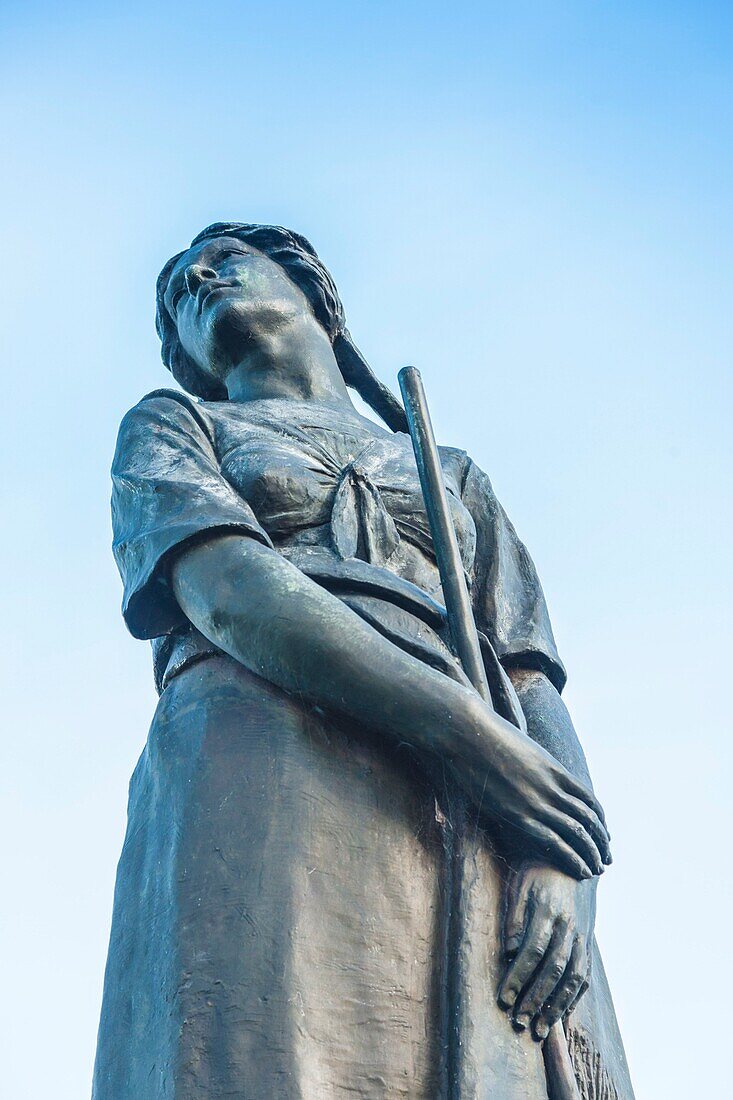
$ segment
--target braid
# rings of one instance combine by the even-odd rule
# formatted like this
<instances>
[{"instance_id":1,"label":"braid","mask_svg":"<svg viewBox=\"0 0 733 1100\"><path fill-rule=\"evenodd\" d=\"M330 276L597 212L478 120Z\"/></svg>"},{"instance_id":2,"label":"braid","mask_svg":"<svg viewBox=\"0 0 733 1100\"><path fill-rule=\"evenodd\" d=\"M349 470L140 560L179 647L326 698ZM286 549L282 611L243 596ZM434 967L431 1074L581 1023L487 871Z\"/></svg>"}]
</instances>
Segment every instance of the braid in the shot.
<instances>
[{"instance_id":1,"label":"braid","mask_svg":"<svg viewBox=\"0 0 733 1100\"><path fill-rule=\"evenodd\" d=\"M345 382L357 391L363 399L382 419L394 432L408 432L407 420L403 406L387 387L375 375L361 353L355 345L347 329L343 329L334 339L333 348L338 365Z\"/></svg>"}]
</instances>

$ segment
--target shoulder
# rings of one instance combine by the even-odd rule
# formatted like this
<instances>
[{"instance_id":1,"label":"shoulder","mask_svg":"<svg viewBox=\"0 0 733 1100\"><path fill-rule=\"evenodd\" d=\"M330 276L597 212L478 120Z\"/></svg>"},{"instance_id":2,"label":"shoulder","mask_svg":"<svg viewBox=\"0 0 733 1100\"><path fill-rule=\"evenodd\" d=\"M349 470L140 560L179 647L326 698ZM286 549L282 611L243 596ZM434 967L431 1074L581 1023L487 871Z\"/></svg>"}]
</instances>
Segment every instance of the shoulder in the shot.
<instances>
[{"instance_id":1,"label":"shoulder","mask_svg":"<svg viewBox=\"0 0 733 1100\"><path fill-rule=\"evenodd\" d=\"M439 451L444 469L453 474L461 488L462 496L478 496L495 500L495 494L489 477L465 450L453 447L446 447L440 446Z\"/></svg>"},{"instance_id":2,"label":"shoulder","mask_svg":"<svg viewBox=\"0 0 733 1100\"><path fill-rule=\"evenodd\" d=\"M199 436L214 444L214 421L208 406L177 390L163 388L152 391L144 396L126 413L121 422L118 435L118 451L120 446L133 441L138 445L146 439L168 432Z\"/></svg>"},{"instance_id":3,"label":"shoulder","mask_svg":"<svg viewBox=\"0 0 733 1100\"><path fill-rule=\"evenodd\" d=\"M176 455L197 453L212 461L215 454L215 430L209 411L198 402L184 393L170 389L158 389L147 394L124 415L119 427L112 466L113 477L125 471L161 462L168 455L172 462Z\"/></svg>"},{"instance_id":4,"label":"shoulder","mask_svg":"<svg viewBox=\"0 0 733 1100\"><path fill-rule=\"evenodd\" d=\"M183 419L190 418L203 424L208 418L207 411L202 404L183 392L171 389L161 388L152 391L141 398L125 415L121 423L122 427L130 423L148 420L152 421L158 418L176 418Z\"/></svg>"},{"instance_id":5,"label":"shoulder","mask_svg":"<svg viewBox=\"0 0 733 1100\"><path fill-rule=\"evenodd\" d=\"M471 461L466 451L458 448L447 446L439 446L438 449L442 465L445 472L453 477L458 485L462 490Z\"/></svg>"}]
</instances>

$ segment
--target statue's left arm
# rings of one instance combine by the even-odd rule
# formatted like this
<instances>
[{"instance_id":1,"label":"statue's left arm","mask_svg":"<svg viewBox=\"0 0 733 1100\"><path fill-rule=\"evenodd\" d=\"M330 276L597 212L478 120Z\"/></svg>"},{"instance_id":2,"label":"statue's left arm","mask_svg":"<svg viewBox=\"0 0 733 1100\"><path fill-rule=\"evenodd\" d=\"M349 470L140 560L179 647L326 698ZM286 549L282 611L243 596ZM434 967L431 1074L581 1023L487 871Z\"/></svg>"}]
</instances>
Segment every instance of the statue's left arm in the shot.
<instances>
[{"instance_id":1,"label":"statue's left arm","mask_svg":"<svg viewBox=\"0 0 733 1100\"><path fill-rule=\"evenodd\" d=\"M580 780L591 786L586 758L561 695L566 676L556 648L542 589L532 560L494 494L487 475L469 461L463 487L463 498L476 521L477 539L474 584L474 608L479 628L486 632L517 693L530 736ZM517 1028L530 1027L536 1039L544 1039L553 1023L565 1015L587 988L594 921L597 878L579 884L547 864L523 862L514 867L508 884L505 923L505 948L509 962L499 994L500 1003L510 1012Z\"/></svg>"}]
</instances>

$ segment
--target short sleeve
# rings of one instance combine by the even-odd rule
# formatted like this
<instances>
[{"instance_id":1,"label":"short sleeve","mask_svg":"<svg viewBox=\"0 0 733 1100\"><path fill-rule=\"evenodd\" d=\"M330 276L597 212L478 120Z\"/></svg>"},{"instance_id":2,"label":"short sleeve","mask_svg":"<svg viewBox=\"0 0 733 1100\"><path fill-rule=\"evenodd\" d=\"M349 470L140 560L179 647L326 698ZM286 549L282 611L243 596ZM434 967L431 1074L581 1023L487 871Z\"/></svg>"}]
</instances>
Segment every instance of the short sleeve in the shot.
<instances>
[{"instance_id":1,"label":"short sleeve","mask_svg":"<svg viewBox=\"0 0 733 1100\"><path fill-rule=\"evenodd\" d=\"M123 614L130 632L137 638L148 639L170 634L188 624L172 592L169 567L174 551L190 540L216 529L238 531L271 546L271 541L258 522L251 508L222 475L213 444L213 434L205 416L194 403L172 391L159 391L143 399L122 420L112 467L113 553L123 581Z\"/></svg>"},{"instance_id":2,"label":"short sleeve","mask_svg":"<svg viewBox=\"0 0 733 1100\"><path fill-rule=\"evenodd\" d=\"M546 674L559 692L566 682L566 672L558 654L543 592L534 564L494 493L488 477L469 459L461 497L476 523L477 535L473 591L474 612L478 628L488 636L500 660L505 667L533 668Z\"/></svg>"}]
</instances>

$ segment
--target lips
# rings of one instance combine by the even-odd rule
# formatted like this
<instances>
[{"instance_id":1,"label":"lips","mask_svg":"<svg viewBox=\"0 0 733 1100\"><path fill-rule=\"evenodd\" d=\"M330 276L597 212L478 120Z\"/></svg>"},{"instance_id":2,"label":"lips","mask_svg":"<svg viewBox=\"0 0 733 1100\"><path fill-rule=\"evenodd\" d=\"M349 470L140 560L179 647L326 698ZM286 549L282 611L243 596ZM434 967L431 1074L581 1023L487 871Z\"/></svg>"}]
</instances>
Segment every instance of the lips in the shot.
<instances>
[{"instance_id":1,"label":"lips","mask_svg":"<svg viewBox=\"0 0 733 1100\"><path fill-rule=\"evenodd\" d=\"M211 295L218 291L233 289L233 284L209 281L203 284L199 289L197 296L197 313L201 313L206 302Z\"/></svg>"}]
</instances>

